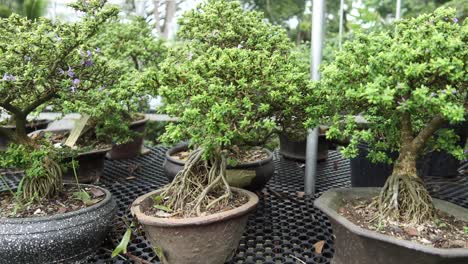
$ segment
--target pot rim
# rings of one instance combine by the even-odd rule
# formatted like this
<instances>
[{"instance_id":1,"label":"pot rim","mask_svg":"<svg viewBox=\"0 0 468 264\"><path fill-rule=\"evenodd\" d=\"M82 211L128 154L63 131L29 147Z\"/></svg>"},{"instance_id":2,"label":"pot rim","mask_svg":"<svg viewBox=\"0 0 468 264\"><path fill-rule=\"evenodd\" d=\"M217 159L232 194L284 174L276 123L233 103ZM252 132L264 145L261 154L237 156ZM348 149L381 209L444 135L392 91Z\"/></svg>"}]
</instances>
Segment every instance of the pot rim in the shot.
<instances>
[{"instance_id":1,"label":"pot rim","mask_svg":"<svg viewBox=\"0 0 468 264\"><path fill-rule=\"evenodd\" d=\"M205 216L175 219L177 218L164 218L146 215L141 211L140 204L154 194L158 194L161 190L156 190L139 197L132 203L131 210L132 215L137 218L140 223L151 226L166 227L173 227L194 226L205 225L234 218L249 213L255 209L259 201L258 196L252 192L239 188L231 187L232 191L243 194L248 197L248 201L244 204L231 210L220 212Z\"/></svg>"},{"instance_id":2,"label":"pot rim","mask_svg":"<svg viewBox=\"0 0 468 264\"><path fill-rule=\"evenodd\" d=\"M130 123L130 127L132 127L144 124L148 122L149 120L149 118L147 116L143 115L144 118L136 121L134 121Z\"/></svg>"},{"instance_id":3,"label":"pot rim","mask_svg":"<svg viewBox=\"0 0 468 264\"><path fill-rule=\"evenodd\" d=\"M31 119L33 120L28 120L26 127L34 128L40 125L46 125L52 123L52 120L46 119ZM16 125L1 125L0 127L2 127L8 129L16 129ZM34 125L30 125L29 127L30 122L35 122Z\"/></svg>"},{"instance_id":4,"label":"pot rim","mask_svg":"<svg viewBox=\"0 0 468 264\"><path fill-rule=\"evenodd\" d=\"M355 224L337 212L337 210L333 209L329 204L331 200L336 199L339 193L350 193L354 192L361 193L368 193L377 195L381 188L375 187L355 187L353 188L334 188L324 192L321 196L314 201L314 206L323 212L329 217L332 218L341 225L351 232L357 235L381 241L430 254L449 257L468 257L468 249L456 248L443 249L425 245L412 241L399 239L388 235L365 229ZM448 206L459 209L461 211L468 211L467 209L452 203L445 201L433 198L436 208L443 211L443 207ZM446 212L452 215L457 216L449 212Z\"/></svg>"},{"instance_id":5,"label":"pot rim","mask_svg":"<svg viewBox=\"0 0 468 264\"><path fill-rule=\"evenodd\" d=\"M171 161L173 163L183 166L185 165L185 161L182 161L178 159L171 157L172 154L176 153L185 149L188 149L188 143L184 142L176 145L168 149L165 154L167 160ZM260 160L252 162L244 163L240 163L234 166L226 166L229 168L246 167L263 165L273 161L273 153L269 150L266 148L262 148L262 150L266 152L268 156L267 158Z\"/></svg>"},{"instance_id":6,"label":"pot rim","mask_svg":"<svg viewBox=\"0 0 468 264\"><path fill-rule=\"evenodd\" d=\"M75 216L84 214L88 212L97 210L103 207L109 203L112 198L112 194L106 189L102 187L96 185L86 184L80 184L80 187L92 187L97 188L105 192L105 198L101 201L91 206L74 211L61 214L57 214L48 216L35 217L17 218L0 218L0 224L24 224L33 223L48 222L70 218ZM64 185L77 185L70 183L64 183Z\"/></svg>"}]
</instances>

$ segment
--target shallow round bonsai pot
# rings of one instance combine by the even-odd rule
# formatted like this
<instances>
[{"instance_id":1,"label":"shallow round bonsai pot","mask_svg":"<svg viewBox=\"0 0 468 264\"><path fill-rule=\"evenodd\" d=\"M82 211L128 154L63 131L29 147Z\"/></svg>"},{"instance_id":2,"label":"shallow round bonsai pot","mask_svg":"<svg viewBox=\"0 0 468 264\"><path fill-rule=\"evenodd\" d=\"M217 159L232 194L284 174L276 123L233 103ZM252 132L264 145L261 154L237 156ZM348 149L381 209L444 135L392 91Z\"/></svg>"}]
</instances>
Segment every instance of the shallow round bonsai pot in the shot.
<instances>
[{"instance_id":1,"label":"shallow round bonsai pot","mask_svg":"<svg viewBox=\"0 0 468 264\"><path fill-rule=\"evenodd\" d=\"M26 127L26 133L30 133L37 130L45 129L52 121L50 120L43 119L39 119L37 120L33 120L27 123L25 129ZM5 149L10 141L8 139L0 135L0 150ZM11 132L13 132L17 129L15 125L4 125L0 127L13 131Z\"/></svg>"},{"instance_id":2,"label":"shallow round bonsai pot","mask_svg":"<svg viewBox=\"0 0 468 264\"><path fill-rule=\"evenodd\" d=\"M268 149L262 149L268 154L268 158L259 161L248 163L238 164L234 166L227 165L228 173L233 172L250 172L256 175L248 176L238 181L230 179L228 174L228 180L231 186L237 187L253 191L261 190L271 178L274 174L275 168L273 161L273 155ZM166 152L165 160L163 164L163 168L166 176L169 181L172 181L179 171L183 169L185 162L172 157L172 155L179 152L188 150L188 144L182 143L170 149Z\"/></svg>"},{"instance_id":3,"label":"shallow round bonsai pot","mask_svg":"<svg viewBox=\"0 0 468 264\"><path fill-rule=\"evenodd\" d=\"M348 200L359 198L369 198L377 196L380 190L379 188L345 188L341 189L332 189L322 194L319 198L315 200L314 205L327 215L332 225L333 234L335 235L334 244L335 253L331 263L334 264L391 264L395 263L428 264L464 264L468 263L468 249L455 248L449 249L436 248L410 241L402 240L397 238L361 228L345 218L338 213L339 208ZM436 208L448 214L466 221L468 220L468 209L453 204L442 200L433 199Z\"/></svg>"},{"instance_id":4,"label":"shallow round bonsai pot","mask_svg":"<svg viewBox=\"0 0 468 264\"><path fill-rule=\"evenodd\" d=\"M111 150L109 151L108 158L115 160L124 159L128 159L136 157L140 155L143 146L145 129L147 123L149 119L145 118L134 122L130 123L130 130L131 130L140 134L133 139L125 144L113 145Z\"/></svg>"},{"instance_id":5,"label":"shallow round bonsai pot","mask_svg":"<svg viewBox=\"0 0 468 264\"><path fill-rule=\"evenodd\" d=\"M306 156L306 149L307 141L305 138L301 140L293 140L289 138L286 134L282 133L283 134L279 134L280 146L279 152L284 158L288 159L297 160L295 161L305 162ZM325 134L320 134L318 142L318 150L317 161L324 161L328 158L328 154L329 146Z\"/></svg>"},{"instance_id":6,"label":"shallow round bonsai pot","mask_svg":"<svg viewBox=\"0 0 468 264\"><path fill-rule=\"evenodd\" d=\"M0 218L0 264L23 263L34 264L57 263L80 263L93 256L109 233L112 227L112 223L116 210L116 204L110 192L100 187L94 186L105 192L105 199L94 205L72 212L45 217L23 218ZM87 187L89 185L82 185L80 186Z\"/></svg>"},{"instance_id":7,"label":"shallow round bonsai pot","mask_svg":"<svg viewBox=\"0 0 468 264\"><path fill-rule=\"evenodd\" d=\"M233 191L239 193L248 197L248 202L234 209L205 216L189 218L160 218L143 214L145 209L153 205L152 196L157 194L161 191L155 191L142 196L136 199L132 205L131 211L143 228L148 239L151 241L153 248L161 249L168 264L222 264L233 257L246 225L249 213L255 209L258 202L258 197L252 192L237 188L232 188Z\"/></svg>"},{"instance_id":8,"label":"shallow round bonsai pot","mask_svg":"<svg viewBox=\"0 0 468 264\"><path fill-rule=\"evenodd\" d=\"M102 175L104 170L105 157L108 152L111 148L103 148L105 149L94 150L86 152L80 153L73 159L78 163L78 167L76 169L77 178L79 183L93 183L97 182ZM76 181L74 172L72 168L68 168L68 169L63 175L64 181L75 183ZM72 160L67 158L64 162L69 162Z\"/></svg>"}]
</instances>

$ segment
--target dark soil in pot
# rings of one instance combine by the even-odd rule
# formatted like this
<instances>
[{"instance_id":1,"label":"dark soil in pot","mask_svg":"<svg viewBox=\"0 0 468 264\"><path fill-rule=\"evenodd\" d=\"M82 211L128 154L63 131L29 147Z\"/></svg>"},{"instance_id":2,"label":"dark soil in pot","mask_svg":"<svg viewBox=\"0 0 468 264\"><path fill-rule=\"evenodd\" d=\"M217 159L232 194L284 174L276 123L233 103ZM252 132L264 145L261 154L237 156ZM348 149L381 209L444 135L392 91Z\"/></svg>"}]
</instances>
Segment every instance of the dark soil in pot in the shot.
<instances>
[{"instance_id":1,"label":"dark soil in pot","mask_svg":"<svg viewBox=\"0 0 468 264\"><path fill-rule=\"evenodd\" d=\"M280 150L279 148L280 154L285 158L305 162L306 156L306 150L307 140L305 139L299 140L295 140L288 138L288 136L284 134L279 134L280 144ZM328 157L329 143L326 138L325 134L320 134L319 137L318 146L317 161L325 161Z\"/></svg>"},{"instance_id":2,"label":"dark soil in pot","mask_svg":"<svg viewBox=\"0 0 468 264\"><path fill-rule=\"evenodd\" d=\"M39 119L37 120L33 120L27 123L26 128L26 133L30 133L37 130L45 129L51 122L52 121L48 120ZM0 135L0 150L5 149L9 143L8 139ZM5 125L0 124L1 127L14 131L16 130L16 126L11 124L3 124Z\"/></svg>"},{"instance_id":3,"label":"dark soil in pot","mask_svg":"<svg viewBox=\"0 0 468 264\"><path fill-rule=\"evenodd\" d=\"M272 153L266 149L261 149L261 152L255 152L251 155L249 160L233 166L228 165L227 175L227 179L231 186L242 188L253 191L261 190L271 178L273 175L275 170ZM177 153L181 153L185 152L186 156L188 156L188 144L182 143L170 149L166 153L166 158L163 165L165 174L169 181L172 181L178 172L182 170L185 163L180 157L177 157Z\"/></svg>"},{"instance_id":4,"label":"dark soil in pot","mask_svg":"<svg viewBox=\"0 0 468 264\"><path fill-rule=\"evenodd\" d=\"M356 225L368 230L375 231L401 239L415 242L439 248L463 248L468 249L468 234L465 234L464 227L468 227L468 221L464 221L456 218L439 210L436 211L436 221L422 225L417 225L393 222L392 224L380 226L376 218L379 214L378 208L371 205L373 199L361 198L350 200L343 200L343 206L338 209L339 213Z\"/></svg>"},{"instance_id":5,"label":"dark soil in pot","mask_svg":"<svg viewBox=\"0 0 468 264\"><path fill-rule=\"evenodd\" d=\"M140 155L143 145L145 135L145 131L146 125L149 119L144 117L142 119L132 122L130 126L130 130L139 134L139 135L132 140L124 144L117 145L113 145L111 150L108 155L109 158L115 160L124 159L128 159L136 157Z\"/></svg>"},{"instance_id":6,"label":"dark soil in pot","mask_svg":"<svg viewBox=\"0 0 468 264\"><path fill-rule=\"evenodd\" d=\"M235 252L246 225L249 213L255 209L258 202L258 198L255 194L248 191L236 188L232 188L233 192L247 198L245 203L233 209L212 214L206 216L187 218L163 218L144 214L153 204L153 196L159 194L159 191L152 192L138 198L133 204L131 208L132 214L136 217L143 228L147 237L151 242L153 247L162 251L168 263L173 264L222 264L229 260Z\"/></svg>"},{"instance_id":7,"label":"dark soil in pot","mask_svg":"<svg viewBox=\"0 0 468 264\"><path fill-rule=\"evenodd\" d=\"M89 196L89 200L85 201L78 199L76 195L79 190L77 186L78 185L70 184L64 186L64 191L58 195L53 199L44 199L40 202L28 204L18 208L15 208L16 201L9 191L0 193L0 218L26 218L31 217L52 216L58 214L62 214L75 211L89 207L102 201L105 197L105 193L101 188L94 186L81 187L81 191L85 191ZM16 214L12 214L16 209Z\"/></svg>"},{"instance_id":8,"label":"dark soil in pot","mask_svg":"<svg viewBox=\"0 0 468 264\"><path fill-rule=\"evenodd\" d=\"M103 193L102 200L91 206L73 211L47 216L42 216L19 218L0 218L0 264L23 263L34 264L57 263L73 263L85 260L93 256L107 236L111 229L113 220L116 210L116 204L110 193L106 190L100 187L85 185L80 185L84 188L96 188Z\"/></svg>"},{"instance_id":9,"label":"dark soil in pot","mask_svg":"<svg viewBox=\"0 0 468 264\"><path fill-rule=\"evenodd\" d=\"M362 228L360 224L368 225L368 223L355 224L341 214L346 214L346 201L361 199L370 199L379 194L380 188L350 188L346 189L333 189L326 192L320 197L314 201L314 205L327 215L332 225L333 233L335 237L334 244L335 253L332 264L377 264L400 263L425 264L463 264L468 263L468 249L464 248L454 248L455 246L451 246L452 248L435 248L430 243L424 244L425 240L412 236L410 237L418 242L401 239L394 235L401 231L394 227L394 231L389 231L391 235L385 234L375 231ZM445 201L434 199L434 204L441 213L446 215L450 218L454 217L459 221L468 221L468 209L453 204ZM421 230L413 230L407 227L407 230L401 230L407 235L416 235L416 232L424 232ZM451 220L446 220L448 226ZM443 232L437 235L444 236ZM440 223L436 228L441 228ZM352 210L359 210L359 207ZM465 237L464 242L468 241Z\"/></svg>"}]
</instances>

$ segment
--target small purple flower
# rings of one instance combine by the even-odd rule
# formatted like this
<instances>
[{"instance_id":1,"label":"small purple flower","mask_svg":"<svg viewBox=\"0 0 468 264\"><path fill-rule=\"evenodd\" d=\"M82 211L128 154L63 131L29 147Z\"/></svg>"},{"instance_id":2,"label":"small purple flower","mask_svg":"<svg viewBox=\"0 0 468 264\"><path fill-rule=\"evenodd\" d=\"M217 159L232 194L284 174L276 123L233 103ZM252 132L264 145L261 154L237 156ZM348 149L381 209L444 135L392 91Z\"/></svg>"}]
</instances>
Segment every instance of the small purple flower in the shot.
<instances>
[{"instance_id":1,"label":"small purple flower","mask_svg":"<svg viewBox=\"0 0 468 264\"><path fill-rule=\"evenodd\" d=\"M85 67L89 67L94 65L94 63L91 59L87 59L83 61L82 60L81 65L84 65Z\"/></svg>"},{"instance_id":2,"label":"small purple flower","mask_svg":"<svg viewBox=\"0 0 468 264\"><path fill-rule=\"evenodd\" d=\"M96 53L100 53L101 51L102 50L98 47L96 47L95 51Z\"/></svg>"},{"instance_id":3,"label":"small purple flower","mask_svg":"<svg viewBox=\"0 0 468 264\"><path fill-rule=\"evenodd\" d=\"M99 92L102 92L105 88L105 86L100 86L98 89Z\"/></svg>"},{"instance_id":4,"label":"small purple flower","mask_svg":"<svg viewBox=\"0 0 468 264\"><path fill-rule=\"evenodd\" d=\"M72 81L75 86L76 84L76 86L80 84L80 80L76 78L74 79L72 80L74 81Z\"/></svg>"},{"instance_id":5,"label":"small purple flower","mask_svg":"<svg viewBox=\"0 0 468 264\"><path fill-rule=\"evenodd\" d=\"M58 69L59 74L63 75L65 73L63 69L59 68Z\"/></svg>"},{"instance_id":6,"label":"small purple flower","mask_svg":"<svg viewBox=\"0 0 468 264\"><path fill-rule=\"evenodd\" d=\"M75 74L73 70L69 65L68 68L67 75L70 77L74 77Z\"/></svg>"},{"instance_id":7,"label":"small purple flower","mask_svg":"<svg viewBox=\"0 0 468 264\"><path fill-rule=\"evenodd\" d=\"M425 51L426 53L430 53L432 51L430 49L426 49Z\"/></svg>"},{"instance_id":8,"label":"small purple flower","mask_svg":"<svg viewBox=\"0 0 468 264\"><path fill-rule=\"evenodd\" d=\"M452 94L455 95L457 94L457 90L453 89L455 90L452 90Z\"/></svg>"},{"instance_id":9,"label":"small purple flower","mask_svg":"<svg viewBox=\"0 0 468 264\"><path fill-rule=\"evenodd\" d=\"M406 101L405 97L402 97L402 101L405 102Z\"/></svg>"},{"instance_id":10,"label":"small purple flower","mask_svg":"<svg viewBox=\"0 0 468 264\"><path fill-rule=\"evenodd\" d=\"M11 74L5 73L4 72L3 79L5 81L15 81L17 80L16 77Z\"/></svg>"},{"instance_id":11,"label":"small purple flower","mask_svg":"<svg viewBox=\"0 0 468 264\"><path fill-rule=\"evenodd\" d=\"M24 60L29 62L30 60L31 62L31 57L26 55L24 56Z\"/></svg>"},{"instance_id":12,"label":"small purple flower","mask_svg":"<svg viewBox=\"0 0 468 264\"><path fill-rule=\"evenodd\" d=\"M76 91L76 87L72 86L71 85L70 89L72 93L75 93Z\"/></svg>"},{"instance_id":13,"label":"small purple flower","mask_svg":"<svg viewBox=\"0 0 468 264\"><path fill-rule=\"evenodd\" d=\"M468 154L468 149L465 149L464 152L464 154Z\"/></svg>"},{"instance_id":14,"label":"small purple flower","mask_svg":"<svg viewBox=\"0 0 468 264\"><path fill-rule=\"evenodd\" d=\"M430 97L435 97L436 95L433 91L430 95Z\"/></svg>"},{"instance_id":15,"label":"small purple flower","mask_svg":"<svg viewBox=\"0 0 468 264\"><path fill-rule=\"evenodd\" d=\"M92 56L92 52L89 50L87 50L87 56L90 57Z\"/></svg>"},{"instance_id":16,"label":"small purple flower","mask_svg":"<svg viewBox=\"0 0 468 264\"><path fill-rule=\"evenodd\" d=\"M452 18L452 20L454 23L458 23L459 19L458 21L458 18L454 17L456 18Z\"/></svg>"},{"instance_id":17,"label":"small purple flower","mask_svg":"<svg viewBox=\"0 0 468 264\"><path fill-rule=\"evenodd\" d=\"M238 44L237 48L239 49L243 48L243 45L242 44Z\"/></svg>"}]
</instances>

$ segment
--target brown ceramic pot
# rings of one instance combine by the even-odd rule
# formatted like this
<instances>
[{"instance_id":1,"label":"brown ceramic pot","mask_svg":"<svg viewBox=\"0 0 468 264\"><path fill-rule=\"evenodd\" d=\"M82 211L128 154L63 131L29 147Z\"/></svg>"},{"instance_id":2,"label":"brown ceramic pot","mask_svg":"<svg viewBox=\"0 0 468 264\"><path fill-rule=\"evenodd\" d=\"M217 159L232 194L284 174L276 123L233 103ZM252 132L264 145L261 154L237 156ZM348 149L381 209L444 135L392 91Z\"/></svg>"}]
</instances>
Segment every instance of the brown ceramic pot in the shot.
<instances>
[{"instance_id":1,"label":"brown ceramic pot","mask_svg":"<svg viewBox=\"0 0 468 264\"><path fill-rule=\"evenodd\" d=\"M159 190L144 195L136 199L132 205L131 211L143 228L147 237L151 242L153 247L161 249L167 262L164 264L222 264L232 258L235 252L246 225L249 213L255 209L258 202L258 197L252 192L237 188L232 188L233 191L248 197L248 202L241 206L227 211L199 217L177 219L175 218L160 218L144 214L145 209L153 205L152 196L159 193Z\"/></svg>"}]
</instances>

